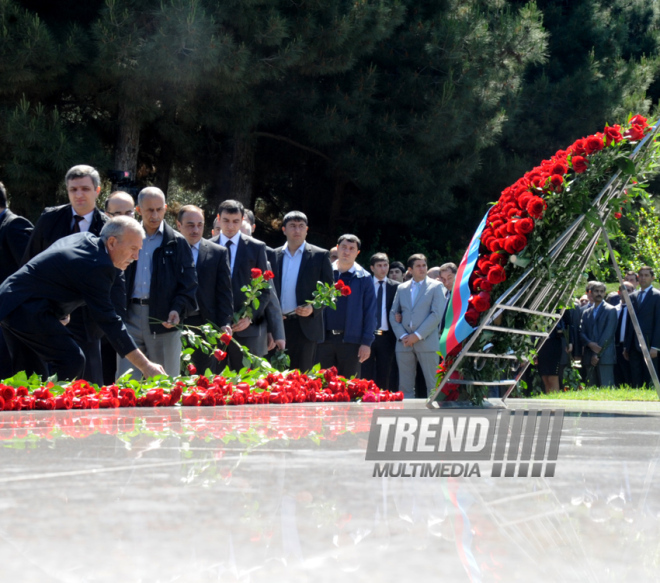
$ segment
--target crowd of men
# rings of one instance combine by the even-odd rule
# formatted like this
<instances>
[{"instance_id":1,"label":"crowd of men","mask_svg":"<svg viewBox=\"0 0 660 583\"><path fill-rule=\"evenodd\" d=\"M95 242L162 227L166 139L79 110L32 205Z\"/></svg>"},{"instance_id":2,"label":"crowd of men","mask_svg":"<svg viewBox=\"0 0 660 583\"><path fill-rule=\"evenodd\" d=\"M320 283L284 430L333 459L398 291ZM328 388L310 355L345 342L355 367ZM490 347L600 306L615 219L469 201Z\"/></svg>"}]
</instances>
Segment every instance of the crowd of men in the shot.
<instances>
[{"instance_id":1,"label":"crowd of men","mask_svg":"<svg viewBox=\"0 0 660 583\"><path fill-rule=\"evenodd\" d=\"M307 242L308 219L301 211L288 212L282 219L283 245L273 250L253 236L256 226L254 214L239 202L228 199L219 205L210 241L203 238L205 223L203 210L191 204L179 208L175 230L165 220L167 209L165 193L155 187L144 188L135 199L123 191L111 193L102 212L96 205L101 189L99 172L81 164L70 169L64 178L70 204L45 209L35 225L9 211L4 185L0 187L0 378L7 378L21 370L46 377L57 373L59 379L83 378L95 384L109 384L132 368L134 378L159 374L178 375L181 371L181 325L199 326L210 321L258 356L286 348L292 367L306 372L319 362L322 368L336 367L340 375L373 379L380 388L403 391L406 397L425 396L435 384L439 337L457 269L453 262L429 269L425 255L413 254L404 265L379 252L370 257L368 271L357 262L362 241L353 234L341 234L334 249L326 250ZM604 285L590 281L587 300L576 319L583 362L597 384L614 384L614 378L633 384L648 381L639 348L624 304L614 308L604 301ZM654 271L646 266L638 272L640 291L629 290L655 363L660 342L660 293L651 286ZM275 274L250 317L234 318L243 305L254 269ZM226 363L197 349L191 358L198 369L218 372L227 364L233 371L242 368L242 351L230 342ZM343 285L351 290L337 299L335 309L312 307L311 302L318 282Z\"/></svg>"}]
</instances>

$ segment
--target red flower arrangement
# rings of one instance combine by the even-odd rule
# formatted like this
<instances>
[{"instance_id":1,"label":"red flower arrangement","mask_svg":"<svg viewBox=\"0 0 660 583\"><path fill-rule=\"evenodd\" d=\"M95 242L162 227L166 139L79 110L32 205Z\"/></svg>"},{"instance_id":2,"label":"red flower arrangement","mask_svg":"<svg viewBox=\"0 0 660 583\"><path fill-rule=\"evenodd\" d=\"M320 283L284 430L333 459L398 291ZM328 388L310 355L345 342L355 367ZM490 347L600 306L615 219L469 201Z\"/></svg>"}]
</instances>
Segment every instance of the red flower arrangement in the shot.
<instances>
[{"instance_id":1,"label":"red flower arrangement","mask_svg":"<svg viewBox=\"0 0 660 583\"><path fill-rule=\"evenodd\" d=\"M465 316L467 323L474 327L478 324L480 315L491 307L490 293L494 286L504 283L507 277L506 266L525 250L536 227L543 219L548 207L546 198L559 194L576 175L588 172L591 164L590 158L605 148L616 145L625 140L633 142L641 140L651 129L646 118L636 115L629 120L630 128L623 133L620 125L607 126L602 132L578 140L565 150L559 150L555 155L527 173L515 183L503 190L499 199L489 212L486 226L482 232L479 259L470 280L471 295ZM614 216L619 219L622 213L616 212Z\"/></svg>"}]
</instances>

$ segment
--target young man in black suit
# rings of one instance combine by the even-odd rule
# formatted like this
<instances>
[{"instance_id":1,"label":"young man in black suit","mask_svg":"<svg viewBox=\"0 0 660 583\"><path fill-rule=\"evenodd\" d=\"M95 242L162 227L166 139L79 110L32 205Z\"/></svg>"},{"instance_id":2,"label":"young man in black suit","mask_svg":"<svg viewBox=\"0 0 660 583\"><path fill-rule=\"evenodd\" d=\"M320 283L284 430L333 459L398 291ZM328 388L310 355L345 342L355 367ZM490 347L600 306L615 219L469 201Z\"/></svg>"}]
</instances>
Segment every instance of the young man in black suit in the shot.
<instances>
[{"instance_id":1,"label":"young man in black suit","mask_svg":"<svg viewBox=\"0 0 660 583\"><path fill-rule=\"evenodd\" d=\"M84 304L88 307L90 315L107 336L117 352L125 357L147 377L165 373L162 367L148 360L135 344L115 310L111 297L111 289L119 271L137 259L142 243L143 230L136 221L127 217L119 217L106 224L99 238L87 232L71 235L56 242L7 279L0 287L0 320L10 350L15 371L35 372L44 377L54 372L62 380L81 378L85 367L85 356L65 325L69 314Z\"/></svg>"},{"instance_id":2,"label":"young man in black suit","mask_svg":"<svg viewBox=\"0 0 660 583\"><path fill-rule=\"evenodd\" d=\"M638 277L640 289L630 295L631 303L636 315L653 364L657 374L658 370L658 351L660 347L660 292L651 285L654 279L654 270L648 266L643 266L638 271ZM640 387L645 383L650 386L651 380L650 373L645 363L638 339L629 315L626 327L626 347L623 353L624 357L630 361L631 382L633 387Z\"/></svg>"},{"instance_id":3,"label":"young man in black suit","mask_svg":"<svg viewBox=\"0 0 660 583\"><path fill-rule=\"evenodd\" d=\"M374 380L381 389L395 390L398 385L398 379L393 385L391 371L395 356L396 338L388 323L389 315L399 283L387 277L390 268L388 255L381 253L375 253L370 260L370 268L373 274L372 278L376 297L376 305L377 327L374 341L371 347L371 355L362 366L362 376L366 379Z\"/></svg>"},{"instance_id":4,"label":"young man in black suit","mask_svg":"<svg viewBox=\"0 0 660 583\"><path fill-rule=\"evenodd\" d=\"M233 314L233 298L230 269L227 249L202 238L205 222L203 210L193 205L185 205L179 210L177 218L177 227L190 246L196 268L198 283L196 296L198 308L186 318L185 323L192 326L200 326L209 322L231 334L231 326ZM216 374L225 364L220 364L213 354L205 354L200 350L196 350L192 357L192 361L201 375L208 367Z\"/></svg>"},{"instance_id":5,"label":"young man in black suit","mask_svg":"<svg viewBox=\"0 0 660 583\"><path fill-rule=\"evenodd\" d=\"M0 284L20 268L21 261L33 230L33 226L31 222L24 218L16 215L7 208L7 197L4 185L0 181ZM12 376L12 370L10 356L3 335L0 329L0 380Z\"/></svg>"},{"instance_id":6,"label":"young man in black suit","mask_svg":"<svg viewBox=\"0 0 660 583\"><path fill-rule=\"evenodd\" d=\"M99 173L93 167L85 165L77 165L68 170L65 177L66 188L70 203L45 209L36 224L23 258L24 264L62 238L78 232L89 232L97 236L108 219L105 214L96 207L96 202L101 190ZM94 322L86 307L82 308L71 314L71 320L67 327L85 355L86 361L83 377L91 383L102 384L103 380L100 341L103 333Z\"/></svg>"},{"instance_id":7,"label":"young man in black suit","mask_svg":"<svg viewBox=\"0 0 660 583\"><path fill-rule=\"evenodd\" d=\"M282 230L287 240L286 244L275 250L276 273L275 287L281 302L285 331L292 368L308 371L315 365L317 343L324 341L323 309L314 309L306 301L312 299L318 281L329 284L334 282L333 273L328 251L307 243L308 219L303 212L293 211L286 214L283 220Z\"/></svg>"},{"instance_id":8,"label":"young man in black suit","mask_svg":"<svg viewBox=\"0 0 660 583\"><path fill-rule=\"evenodd\" d=\"M227 249L230 255L230 265L234 306L234 313L238 312L244 304L246 294L240 289L252 282L251 269L256 268L264 272L268 269L265 244L249 236L243 235L240 230L244 215L244 207L239 201L227 200L219 205L220 226L221 232L217 239L211 239ZM265 356L263 348L267 346L266 338L267 332L265 313L270 297L269 287L261 291L259 308L254 311L252 318L241 318L232 328L235 338L252 353L258 356ZM232 370L240 370L242 366L242 352L232 344L229 345L229 365Z\"/></svg>"}]
</instances>

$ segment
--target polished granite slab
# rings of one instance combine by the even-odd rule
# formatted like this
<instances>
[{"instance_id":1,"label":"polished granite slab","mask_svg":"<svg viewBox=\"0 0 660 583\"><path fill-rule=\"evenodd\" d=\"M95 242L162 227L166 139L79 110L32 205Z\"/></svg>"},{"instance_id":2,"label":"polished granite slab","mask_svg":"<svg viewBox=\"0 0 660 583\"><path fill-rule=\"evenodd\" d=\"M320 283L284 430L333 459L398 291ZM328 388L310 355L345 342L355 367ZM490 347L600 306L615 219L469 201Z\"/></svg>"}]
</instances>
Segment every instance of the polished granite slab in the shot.
<instances>
[{"instance_id":1,"label":"polished granite slab","mask_svg":"<svg viewBox=\"0 0 660 583\"><path fill-rule=\"evenodd\" d=\"M423 401L385 404L307 404L206 408L0 413L0 581L23 583L76 582L142 583L228 581L262 582L553 581L657 581L660 558L660 403L590 403L508 400L509 409L564 409L565 415L555 474L552 478L433 477L399 478L373 477L374 463L364 460L373 408L424 409Z\"/></svg>"}]
</instances>

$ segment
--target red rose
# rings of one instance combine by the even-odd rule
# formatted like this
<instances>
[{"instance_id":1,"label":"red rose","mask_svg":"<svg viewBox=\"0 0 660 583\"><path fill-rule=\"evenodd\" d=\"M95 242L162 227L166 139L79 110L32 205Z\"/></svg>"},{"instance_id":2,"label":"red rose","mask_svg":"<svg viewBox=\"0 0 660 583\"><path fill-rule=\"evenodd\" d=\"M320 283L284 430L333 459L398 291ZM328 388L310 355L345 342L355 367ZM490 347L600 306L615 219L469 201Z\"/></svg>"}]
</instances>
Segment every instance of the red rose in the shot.
<instances>
[{"instance_id":1,"label":"red rose","mask_svg":"<svg viewBox=\"0 0 660 583\"><path fill-rule=\"evenodd\" d=\"M220 341L225 345L229 345L230 344L232 340L232 336L231 335L227 333L223 333L220 337Z\"/></svg>"},{"instance_id":2,"label":"red rose","mask_svg":"<svg viewBox=\"0 0 660 583\"><path fill-rule=\"evenodd\" d=\"M526 209L530 216L538 219L542 218L543 213L547 207L547 203L541 198L536 196L532 196L527 205Z\"/></svg>"},{"instance_id":3,"label":"red rose","mask_svg":"<svg viewBox=\"0 0 660 583\"><path fill-rule=\"evenodd\" d=\"M581 156L574 156L572 159L572 163L574 171L579 174L585 172L588 166L587 160Z\"/></svg>"},{"instance_id":4,"label":"red rose","mask_svg":"<svg viewBox=\"0 0 660 583\"><path fill-rule=\"evenodd\" d=\"M220 361L224 360L227 356L227 352L223 351L220 349L216 349L213 354L215 358L219 361Z\"/></svg>"},{"instance_id":5,"label":"red rose","mask_svg":"<svg viewBox=\"0 0 660 583\"><path fill-rule=\"evenodd\" d=\"M187 365L187 370L190 375L193 375L197 373L197 370L195 366L191 363Z\"/></svg>"},{"instance_id":6,"label":"red rose","mask_svg":"<svg viewBox=\"0 0 660 583\"><path fill-rule=\"evenodd\" d=\"M604 129L605 139L608 146L613 142L618 143L622 140L622 136L620 132L620 126L618 125L611 126L613 127L608 126Z\"/></svg>"},{"instance_id":7,"label":"red rose","mask_svg":"<svg viewBox=\"0 0 660 583\"><path fill-rule=\"evenodd\" d=\"M511 255L518 253L524 249L527 244L527 240L525 236L521 235L515 235L508 237L505 241L505 251Z\"/></svg>"},{"instance_id":8,"label":"red rose","mask_svg":"<svg viewBox=\"0 0 660 583\"><path fill-rule=\"evenodd\" d=\"M553 174L550 178L550 187L556 191L562 187L563 183L564 182L563 177L558 174Z\"/></svg>"},{"instance_id":9,"label":"red rose","mask_svg":"<svg viewBox=\"0 0 660 583\"><path fill-rule=\"evenodd\" d=\"M345 286L344 282L342 280L338 280L334 285L335 289L340 290Z\"/></svg>"},{"instance_id":10,"label":"red rose","mask_svg":"<svg viewBox=\"0 0 660 583\"><path fill-rule=\"evenodd\" d=\"M262 270L257 268L252 268L251 271L251 277L252 279L256 279L262 275Z\"/></svg>"},{"instance_id":11,"label":"red rose","mask_svg":"<svg viewBox=\"0 0 660 583\"><path fill-rule=\"evenodd\" d=\"M273 279L274 278L274 274L272 271L268 270L264 272L263 277L265 281L269 281Z\"/></svg>"},{"instance_id":12,"label":"red rose","mask_svg":"<svg viewBox=\"0 0 660 583\"><path fill-rule=\"evenodd\" d=\"M534 198L535 198L533 194L527 191L525 192L519 196L518 200L518 204L519 204L521 208L526 209L530 201Z\"/></svg>"},{"instance_id":13,"label":"red rose","mask_svg":"<svg viewBox=\"0 0 660 583\"><path fill-rule=\"evenodd\" d=\"M480 292L478 295L474 295L470 298L469 302L474 308L478 312L482 312L487 311L490 307L490 294L487 292Z\"/></svg>"},{"instance_id":14,"label":"red rose","mask_svg":"<svg viewBox=\"0 0 660 583\"><path fill-rule=\"evenodd\" d=\"M502 253L494 253L490 255L489 260L496 266L501 266L506 264L508 260L506 256Z\"/></svg>"},{"instance_id":15,"label":"red rose","mask_svg":"<svg viewBox=\"0 0 660 583\"><path fill-rule=\"evenodd\" d=\"M638 114L631 118L630 123L634 125L640 125L643 127L647 127L648 125L647 120L648 119Z\"/></svg>"},{"instance_id":16,"label":"red rose","mask_svg":"<svg viewBox=\"0 0 660 583\"><path fill-rule=\"evenodd\" d=\"M644 136L644 129L639 125L633 125L625 132L624 137L625 137L632 141L640 141Z\"/></svg>"},{"instance_id":17,"label":"red rose","mask_svg":"<svg viewBox=\"0 0 660 583\"><path fill-rule=\"evenodd\" d=\"M493 286L487 279L483 279L480 286L481 291L486 291L488 292L492 290Z\"/></svg>"},{"instance_id":18,"label":"red rose","mask_svg":"<svg viewBox=\"0 0 660 583\"><path fill-rule=\"evenodd\" d=\"M604 146L603 141L602 135L595 135L587 138L586 141L586 154L590 155L598 151L602 150Z\"/></svg>"},{"instance_id":19,"label":"red rose","mask_svg":"<svg viewBox=\"0 0 660 583\"><path fill-rule=\"evenodd\" d=\"M344 286L341 290L341 295L345 297L351 295L351 288L348 286Z\"/></svg>"},{"instance_id":20,"label":"red rose","mask_svg":"<svg viewBox=\"0 0 660 583\"><path fill-rule=\"evenodd\" d=\"M500 265L494 265L489 271L487 276L487 280L490 284L495 285L499 284L506 280L505 268ZM484 291L489 291L488 289Z\"/></svg>"},{"instance_id":21,"label":"red rose","mask_svg":"<svg viewBox=\"0 0 660 583\"><path fill-rule=\"evenodd\" d=\"M581 156L586 152L586 141L583 139L578 139L569 149L572 155L576 155Z\"/></svg>"},{"instance_id":22,"label":"red rose","mask_svg":"<svg viewBox=\"0 0 660 583\"><path fill-rule=\"evenodd\" d=\"M516 233L522 235L526 235L532 232L534 228L534 221L529 218L525 218L516 222L515 226L516 228Z\"/></svg>"},{"instance_id":23,"label":"red rose","mask_svg":"<svg viewBox=\"0 0 660 583\"><path fill-rule=\"evenodd\" d=\"M199 396L195 393L187 393L183 395L182 400L182 406L197 406L199 403Z\"/></svg>"},{"instance_id":24,"label":"red rose","mask_svg":"<svg viewBox=\"0 0 660 583\"><path fill-rule=\"evenodd\" d=\"M566 174L568 170L567 164L563 161L557 161L550 169L549 175L558 175L562 176Z\"/></svg>"},{"instance_id":25,"label":"red rose","mask_svg":"<svg viewBox=\"0 0 660 583\"><path fill-rule=\"evenodd\" d=\"M501 240L497 238L493 237L489 242L487 246L491 252L495 252L503 249L502 248Z\"/></svg>"},{"instance_id":26,"label":"red rose","mask_svg":"<svg viewBox=\"0 0 660 583\"><path fill-rule=\"evenodd\" d=\"M480 316L478 312L471 306L470 306L465 314L465 319L468 324L473 327L477 327Z\"/></svg>"},{"instance_id":27,"label":"red rose","mask_svg":"<svg viewBox=\"0 0 660 583\"><path fill-rule=\"evenodd\" d=\"M619 220L620 218L621 220L622 215L623 214L619 212L615 212L614 215L615 219Z\"/></svg>"}]
</instances>

